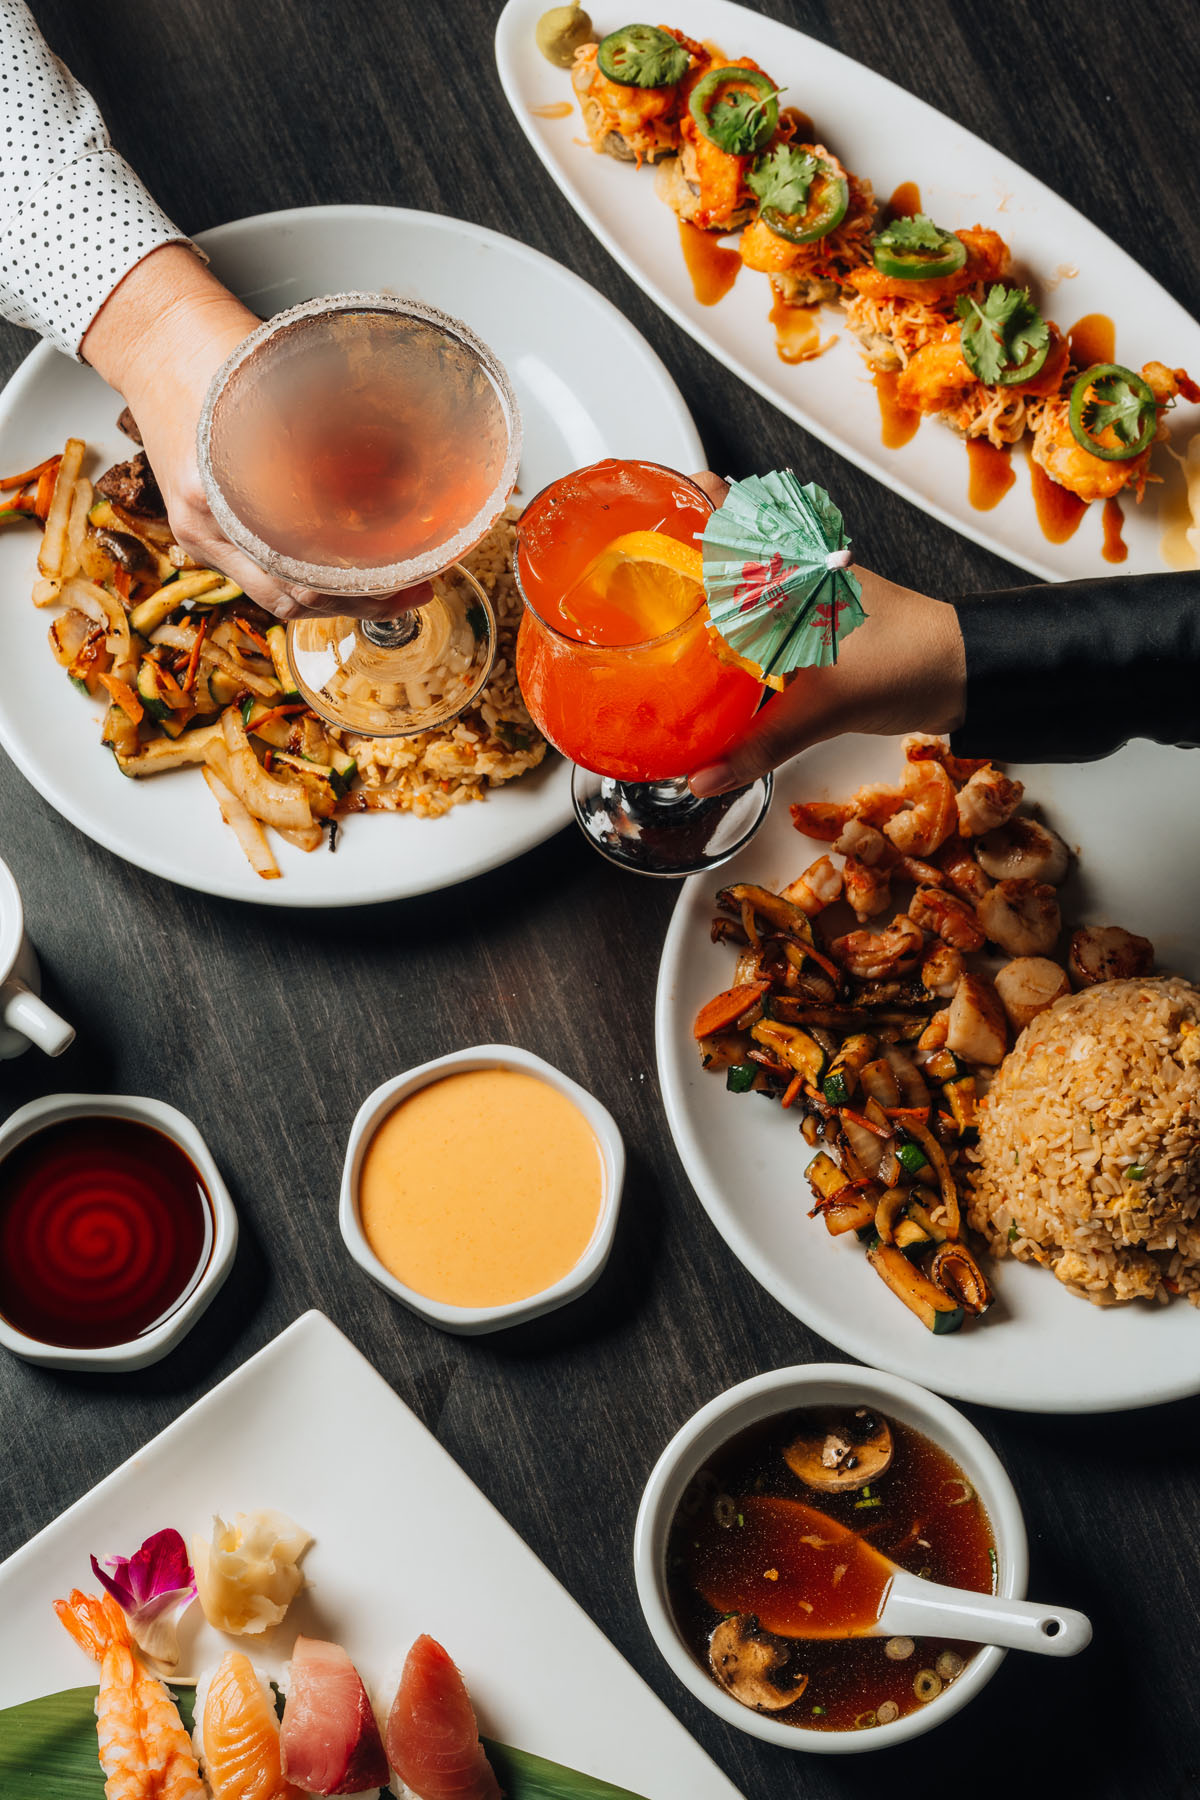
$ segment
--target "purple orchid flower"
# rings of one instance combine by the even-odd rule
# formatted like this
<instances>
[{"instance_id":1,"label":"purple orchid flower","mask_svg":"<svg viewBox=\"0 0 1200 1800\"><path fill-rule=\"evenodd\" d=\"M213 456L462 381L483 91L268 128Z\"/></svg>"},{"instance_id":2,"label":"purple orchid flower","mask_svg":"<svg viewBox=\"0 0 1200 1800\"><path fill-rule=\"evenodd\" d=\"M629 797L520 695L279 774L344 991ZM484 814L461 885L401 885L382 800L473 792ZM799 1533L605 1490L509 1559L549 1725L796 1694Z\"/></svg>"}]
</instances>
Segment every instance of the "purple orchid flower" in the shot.
<instances>
[{"instance_id":1,"label":"purple orchid flower","mask_svg":"<svg viewBox=\"0 0 1200 1800\"><path fill-rule=\"evenodd\" d=\"M151 1535L131 1558L110 1555L101 1562L92 1554L90 1561L95 1576L124 1610L135 1642L146 1655L167 1668L174 1668L179 1661L178 1624L180 1616L196 1597L196 1583L182 1535L170 1527Z\"/></svg>"}]
</instances>

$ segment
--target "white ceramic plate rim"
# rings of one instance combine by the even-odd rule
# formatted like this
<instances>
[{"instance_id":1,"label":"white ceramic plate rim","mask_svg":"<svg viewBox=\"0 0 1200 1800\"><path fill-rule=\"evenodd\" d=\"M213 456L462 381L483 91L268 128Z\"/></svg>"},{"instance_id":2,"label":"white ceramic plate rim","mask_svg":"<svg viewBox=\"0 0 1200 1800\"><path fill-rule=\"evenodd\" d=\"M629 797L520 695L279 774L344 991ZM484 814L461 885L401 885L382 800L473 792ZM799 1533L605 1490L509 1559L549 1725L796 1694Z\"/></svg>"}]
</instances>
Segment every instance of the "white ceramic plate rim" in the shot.
<instances>
[{"instance_id":1,"label":"white ceramic plate rim","mask_svg":"<svg viewBox=\"0 0 1200 1800\"><path fill-rule=\"evenodd\" d=\"M1082 243L1092 255L1102 255L1113 299L1103 310L1119 315L1119 354L1136 326L1137 310L1119 299L1128 288L1143 297L1152 287L1177 334L1172 351L1146 351L1173 364L1200 359L1197 323L1138 263L1053 190L959 124L897 84L818 39L729 0L691 0L685 24L693 35L719 40L728 53L757 55L816 114L820 114L820 75L803 84L794 73L818 60L823 76L828 68L838 89L863 94L863 108L875 117L898 112L905 125L896 135L906 145L903 179L917 179L923 193L935 189L964 153L986 156L994 173L998 206L981 194L977 211L982 223L1001 229L1020 263L1019 229L1011 217L1049 207L1073 246ZM1098 526L1094 552L1085 553L1080 534L1064 546L1041 548L1040 533L1030 537L1015 520L1007 535L988 528L997 513L972 510L966 501L957 513L904 474L904 464L860 450L839 427L836 407L816 411L788 393L782 376L767 380L703 321L720 310L689 306L672 297L658 277L659 264L646 265L597 214L573 177L574 163L561 166L549 138L554 126L530 113L534 101L572 98L567 72L551 69L534 46L533 33L543 0L508 0L496 28L496 57L502 89L522 129L555 185L621 267L676 323L725 366L812 435L943 524L1004 559L1046 580L1080 579L1109 572L1100 557ZM567 125L582 145L572 154L602 164L615 180L633 175L630 166L593 153L582 137L582 122L576 109ZM1164 566L1131 544L1127 573ZM603 11L592 9L599 33L615 28L622 16L606 2ZM666 207L664 239L667 256L679 256ZM914 140L927 136L939 149L908 150ZM852 143L835 141L830 139L856 167ZM1170 477L1169 462L1160 448L1157 473ZM541 81L547 75L560 78L552 97ZM1070 307L1070 320L1100 308ZM882 172L877 164L860 172L879 180ZM832 314L823 313L823 331L830 329ZM944 429L931 419L921 430Z\"/></svg>"},{"instance_id":2,"label":"white ceramic plate rim","mask_svg":"<svg viewBox=\"0 0 1200 1800\"><path fill-rule=\"evenodd\" d=\"M188 862L159 852L152 829L138 822L135 809L117 815L119 823L93 815L56 763L29 749L8 722L0 682L0 743L24 776L57 812L93 840L143 870L199 892L275 907L344 907L412 897L474 878L533 849L571 823L570 767L550 751L540 769L453 812L492 815L450 867L426 869L418 853L375 876L360 870L356 881L337 891L309 892L305 880L305 856L272 838L283 878L265 881L222 852L233 839L212 805L211 820L217 854L208 857L204 838ZM237 220L198 234L195 242L218 255L264 238L269 264L275 235L292 240L340 226L358 226L378 233L384 222L402 231L474 243L537 272L539 282L603 316L630 348L653 401L656 433L681 468L703 467L704 450L688 410L666 367L615 306L575 274L542 253L488 228L436 214L383 206L340 205L286 210ZM39 385L52 372L61 380L65 361L51 345L35 347L0 394L0 430L36 413ZM186 785L190 776L199 818L209 819L208 799L195 789L200 772L183 770L171 778ZM391 823L417 825L432 833L453 821L454 813L441 820L418 821L405 814ZM268 305L275 282L247 292ZM114 419L120 401L113 395Z\"/></svg>"},{"instance_id":3,"label":"white ceramic plate rim","mask_svg":"<svg viewBox=\"0 0 1200 1800\"><path fill-rule=\"evenodd\" d=\"M662 1656L691 1692L725 1722L763 1740L789 1749L828 1754L856 1753L885 1748L934 1728L971 1700L993 1676L1007 1652L985 1645L954 1684L928 1705L889 1724L853 1732L826 1732L782 1723L751 1711L719 1689L684 1647L664 1593L665 1550L670 1524L688 1481L715 1450L744 1427L794 1408L825 1404L868 1405L891 1412L950 1452L982 1495L996 1541L997 1593L1006 1598L1024 1599L1028 1574L1028 1542L1019 1500L1002 1463L976 1428L951 1406L909 1380L878 1370L819 1363L764 1372L715 1397L680 1428L665 1448L647 1482L636 1522L634 1556L639 1601Z\"/></svg>"}]
</instances>

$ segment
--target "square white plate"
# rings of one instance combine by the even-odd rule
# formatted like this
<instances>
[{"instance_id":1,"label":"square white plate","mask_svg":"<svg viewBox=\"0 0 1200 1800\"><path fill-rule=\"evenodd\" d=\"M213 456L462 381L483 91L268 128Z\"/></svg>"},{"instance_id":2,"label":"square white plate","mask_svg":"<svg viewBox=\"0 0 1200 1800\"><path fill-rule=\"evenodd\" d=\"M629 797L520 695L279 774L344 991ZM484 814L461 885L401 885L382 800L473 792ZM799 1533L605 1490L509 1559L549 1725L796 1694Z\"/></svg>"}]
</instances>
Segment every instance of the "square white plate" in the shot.
<instances>
[{"instance_id":1,"label":"square white plate","mask_svg":"<svg viewBox=\"0 0 1200 1800\"><path fill-rule=\"evenodd\" d=\"M661 1800L741 1800L736 1789L367 1361L321 1313L311 1310L0 1566L0 1707L89 1682L92 1670L56 1619L51 1602L75 1585L95 1590L88 1554L129 1553L150 1533L171 1524L186 1535L208 1531L211 1514L278 1506L314 1534L303 1564L308 1584L278 1629L270 1654L213 1631L191 1607L182 1652L192 1674L239 1643L267 1673L278 1673L299 1631L342 1641L370 1687L396 1669L413 1638L426 1631L442 1642L464 1672L485 1735Z\"/></svg>"}]
</instances>

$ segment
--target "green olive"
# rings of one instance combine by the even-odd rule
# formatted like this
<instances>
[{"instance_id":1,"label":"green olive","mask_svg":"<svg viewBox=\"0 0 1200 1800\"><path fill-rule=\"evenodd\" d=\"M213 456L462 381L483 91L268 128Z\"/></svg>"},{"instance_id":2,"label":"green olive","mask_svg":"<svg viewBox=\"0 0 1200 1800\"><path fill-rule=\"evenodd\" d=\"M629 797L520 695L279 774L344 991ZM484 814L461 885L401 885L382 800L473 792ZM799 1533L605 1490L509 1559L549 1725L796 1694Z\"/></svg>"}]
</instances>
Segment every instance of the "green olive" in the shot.
<instances>
[{"instance_id":1,"label":"green olive","mask_svg":"<svg viewBox=\"0 0 1200 1800\"><path fill-rule=\"evenodd\" d=\"M537 47L548 61L561 69L572 66L576 51L582 45L596 40L590 16L577 4L554 6L539 18L535 33Z\"/></svg>"}]
</instances>

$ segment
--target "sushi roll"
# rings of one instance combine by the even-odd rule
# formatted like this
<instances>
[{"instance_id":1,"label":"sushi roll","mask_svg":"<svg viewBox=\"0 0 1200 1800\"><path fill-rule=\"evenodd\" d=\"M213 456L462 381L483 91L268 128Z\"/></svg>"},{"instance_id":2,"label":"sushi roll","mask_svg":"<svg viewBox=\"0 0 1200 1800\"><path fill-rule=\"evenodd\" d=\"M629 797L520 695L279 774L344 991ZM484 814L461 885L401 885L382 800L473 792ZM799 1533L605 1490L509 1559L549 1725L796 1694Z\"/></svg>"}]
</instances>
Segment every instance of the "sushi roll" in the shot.
<instances>
[{"instance_id":1,"label":"sushi roll","mask_svg":"<svg viewBox=\"0 0 1200 1800\"><path fill-rule=\"evenodd\" d=\"M702 47L675 30L633 24L608 35L601 43L584 44L576 51L571 78L589 140L594 150L637 165L673 155L680 146L680 115L684 102L683 81L696 62L707 60Z\"/></svg>"},{"instance_id":2,"label":"sushi roll","mask_svg":"<svg viewBox=\"0 0 1200 1800\"><path fill-rule=\"evenodd\" d=\"M300 1636L296 1641L288 1673L287 1696L280 1733L283 1776L311 1793L323 1796L365 1796L376 1800L378 1789L389 1781L389 1768L377 1722L360 1676L345 1650L339 1645Z\"/></svg>"},{"instance_id":3,"label":"sushi roll","mask_svg":"<svg viewBox=\"0 0 1200 1800\"><path fill-rule=\"evenodd\" d=\"M965 292L981 297L987 284L1003 281L1009 270L1010 250L999 234L980 225L948 233L920 214L911 219L897 218L875 236L871 261L851 271L847 279L846 322L876 369L901 370L922 346L939 341L956 320L955 301Z\"/></svg>"},{"instance_id":4,"label":"sushi roll","mask_svg":"<svg viewBox=\"0 0 1200 1800\"><path fill-rule=\"evenodd\" d=\"M746 180L758 156L791 133L786 125L781 132L776 83L749 57L718 65L706 51L703 59L683 81L681 91L686 93L686 107L680 110L678 157L661 165L656 178L657 194L682 220L701 229L726 232L738 229L755 217L759 202Z\"/></svg>"},{"instance_id":5,"label":"sushi roll","mask_svg":"<svg viewBox=\"0 0 1200 1800\"><path fill-rule=\"evenodd\" d=\"M838 300L852 270L869 263L876 207L871 183L849 172L822 144L782 143L756 160L745 179L759 204L759 216L744 229L738 246L744 265L769 275L775 296L786 305L806 307Z\"/></svg>"}]
</instances>

